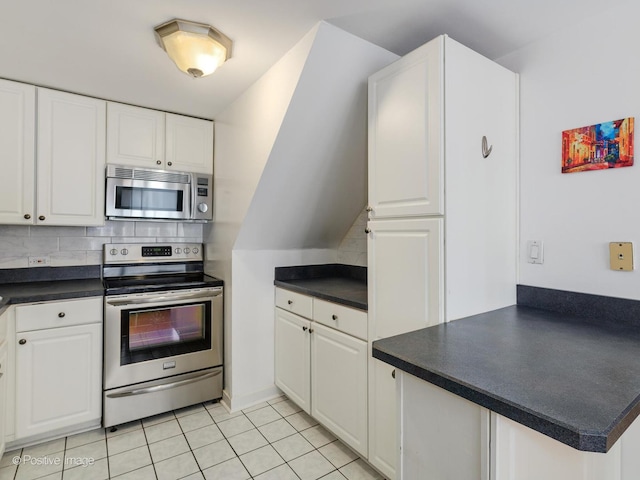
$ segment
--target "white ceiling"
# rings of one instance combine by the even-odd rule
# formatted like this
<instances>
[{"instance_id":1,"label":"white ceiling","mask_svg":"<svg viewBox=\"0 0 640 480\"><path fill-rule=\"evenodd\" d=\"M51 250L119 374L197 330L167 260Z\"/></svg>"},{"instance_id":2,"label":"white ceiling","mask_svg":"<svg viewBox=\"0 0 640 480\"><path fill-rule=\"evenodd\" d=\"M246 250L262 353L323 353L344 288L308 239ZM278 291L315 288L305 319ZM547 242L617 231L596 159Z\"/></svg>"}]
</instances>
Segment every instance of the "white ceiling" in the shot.
<instances>
[{"instance_id":1,"label":"white ceiling","mask_svg":"<svg viewBox=\"0 0 640 480\"><path fill-rule=\"evenodd\" d=\"M323 20L401 55L444 33L493 59L502 56L587 17L596 15L603 7L603 0L0 0L0 77L17 80L108 99L212 119L253 83L317 22ZM208 78L194 79L179 71L155 42L152 28L174 17L211 24L234 40L233 58ZM608 41L596 32L585 32L585 41ZM608 0L606 8L628 3L628 0ZM612 26L604 35L616 33Z\"/></svg>"}]
</instances>

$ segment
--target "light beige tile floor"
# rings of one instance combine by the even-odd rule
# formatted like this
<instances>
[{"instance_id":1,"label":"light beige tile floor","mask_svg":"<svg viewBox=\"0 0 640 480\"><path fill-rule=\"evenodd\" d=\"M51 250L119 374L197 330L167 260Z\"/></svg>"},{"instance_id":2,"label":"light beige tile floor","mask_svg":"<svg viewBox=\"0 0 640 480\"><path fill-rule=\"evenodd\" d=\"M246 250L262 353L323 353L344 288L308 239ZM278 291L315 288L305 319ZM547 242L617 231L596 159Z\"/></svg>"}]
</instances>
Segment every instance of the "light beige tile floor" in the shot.
<instances>
[{"instance_id":1,"label":"light beige tile floor","mask_svg":"<svg viewBox=\"0 0 640 480\"><path fill-rule=\"evenodd\" d=\"M105 480L109 479L128 480L250 480L369 480L382 478L353 452L284 396L230 415L219 403L204 403L118 426L116 431L100 429L5 453L0 462L0 480ZM18 458L18 465L14 465L13 458Z\"/></svg>"}]
</instances>

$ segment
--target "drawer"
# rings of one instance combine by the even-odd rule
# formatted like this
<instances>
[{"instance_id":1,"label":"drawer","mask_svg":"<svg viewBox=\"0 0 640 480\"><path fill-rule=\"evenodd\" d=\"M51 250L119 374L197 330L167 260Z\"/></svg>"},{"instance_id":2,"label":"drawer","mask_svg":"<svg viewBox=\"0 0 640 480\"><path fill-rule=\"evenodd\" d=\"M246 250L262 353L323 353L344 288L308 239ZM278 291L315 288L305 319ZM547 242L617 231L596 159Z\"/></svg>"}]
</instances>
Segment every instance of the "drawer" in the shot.
<instances>
[{"instance_id":1,"label":"drawer","mask_svg":"<svg viewBox=\"0 0 640 480\"><path fill-rule=\"evenodd\" d=\"M313 320L325 325L336 329L366 341L367 339L367 313L363 311L334 303L314 298L313 313Z\"/></svg>"},{"instance_id":2,"label":"drawer","mask_svg":"<svg viewBox=\"0 0 640 480\"><path fill-rule=\"evenodd\" d=\"M85 324L98 323L102 323L103 307L103 297L92 297L85 299L49 302L15 307L16 323L16 332L21 332Z\"/></svg>"},{"instance_id":3,"label":"drawer","mask_svg":"<svg viewBox=\"0 0 640 480\"><path fill-rule=\"evenodd\" d=\"M312 298L308 296L277 287L275 295L276 299L275 302L276 306L283 309L307 318L312 318Z\"/></svg>"}]
</instances>

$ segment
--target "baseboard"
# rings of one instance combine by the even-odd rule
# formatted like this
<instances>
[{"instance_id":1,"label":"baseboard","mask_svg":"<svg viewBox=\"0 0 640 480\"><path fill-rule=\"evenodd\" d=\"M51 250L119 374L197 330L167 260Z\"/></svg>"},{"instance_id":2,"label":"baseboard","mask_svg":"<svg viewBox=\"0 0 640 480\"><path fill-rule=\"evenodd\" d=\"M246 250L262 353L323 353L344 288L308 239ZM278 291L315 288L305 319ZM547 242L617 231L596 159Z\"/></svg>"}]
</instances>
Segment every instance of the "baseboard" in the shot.
<instances>
[{"instance_id":1,"label":"baseboard","mask_svg":"<svg viewBox=\"0 0 640 480\"><path fill-rule=\"evenodd\" d=\"M237 395L230 396L226 390L223 391L223 396L220 402L233 413L253 406L266 401L271 400L280 396L283 394L274 384L273 386L241 396Z\"/></svg>"}]
</instances>

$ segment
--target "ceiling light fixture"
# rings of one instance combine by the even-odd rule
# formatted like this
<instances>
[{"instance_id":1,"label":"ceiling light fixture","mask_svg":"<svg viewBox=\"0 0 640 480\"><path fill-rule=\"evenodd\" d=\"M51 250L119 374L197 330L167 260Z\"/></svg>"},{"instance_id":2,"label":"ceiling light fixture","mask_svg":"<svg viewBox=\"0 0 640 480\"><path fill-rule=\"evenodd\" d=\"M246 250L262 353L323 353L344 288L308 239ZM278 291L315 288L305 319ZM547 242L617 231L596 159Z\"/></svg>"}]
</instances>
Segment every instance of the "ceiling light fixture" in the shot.
<instances>
[{"instance_id":1,"label":"ceiling light fixture","mask_svg":"<svg viewBox=\"0 0 640 480\"><path fill-rule=\"evenodd\" d=\"M195 78L206 76L212 73L231 56L232 41L225 35L209 25L179 19L175 19L155 27L156 38L159 44L166 52L180 70Z\"/></svg>"}]
</instances>

